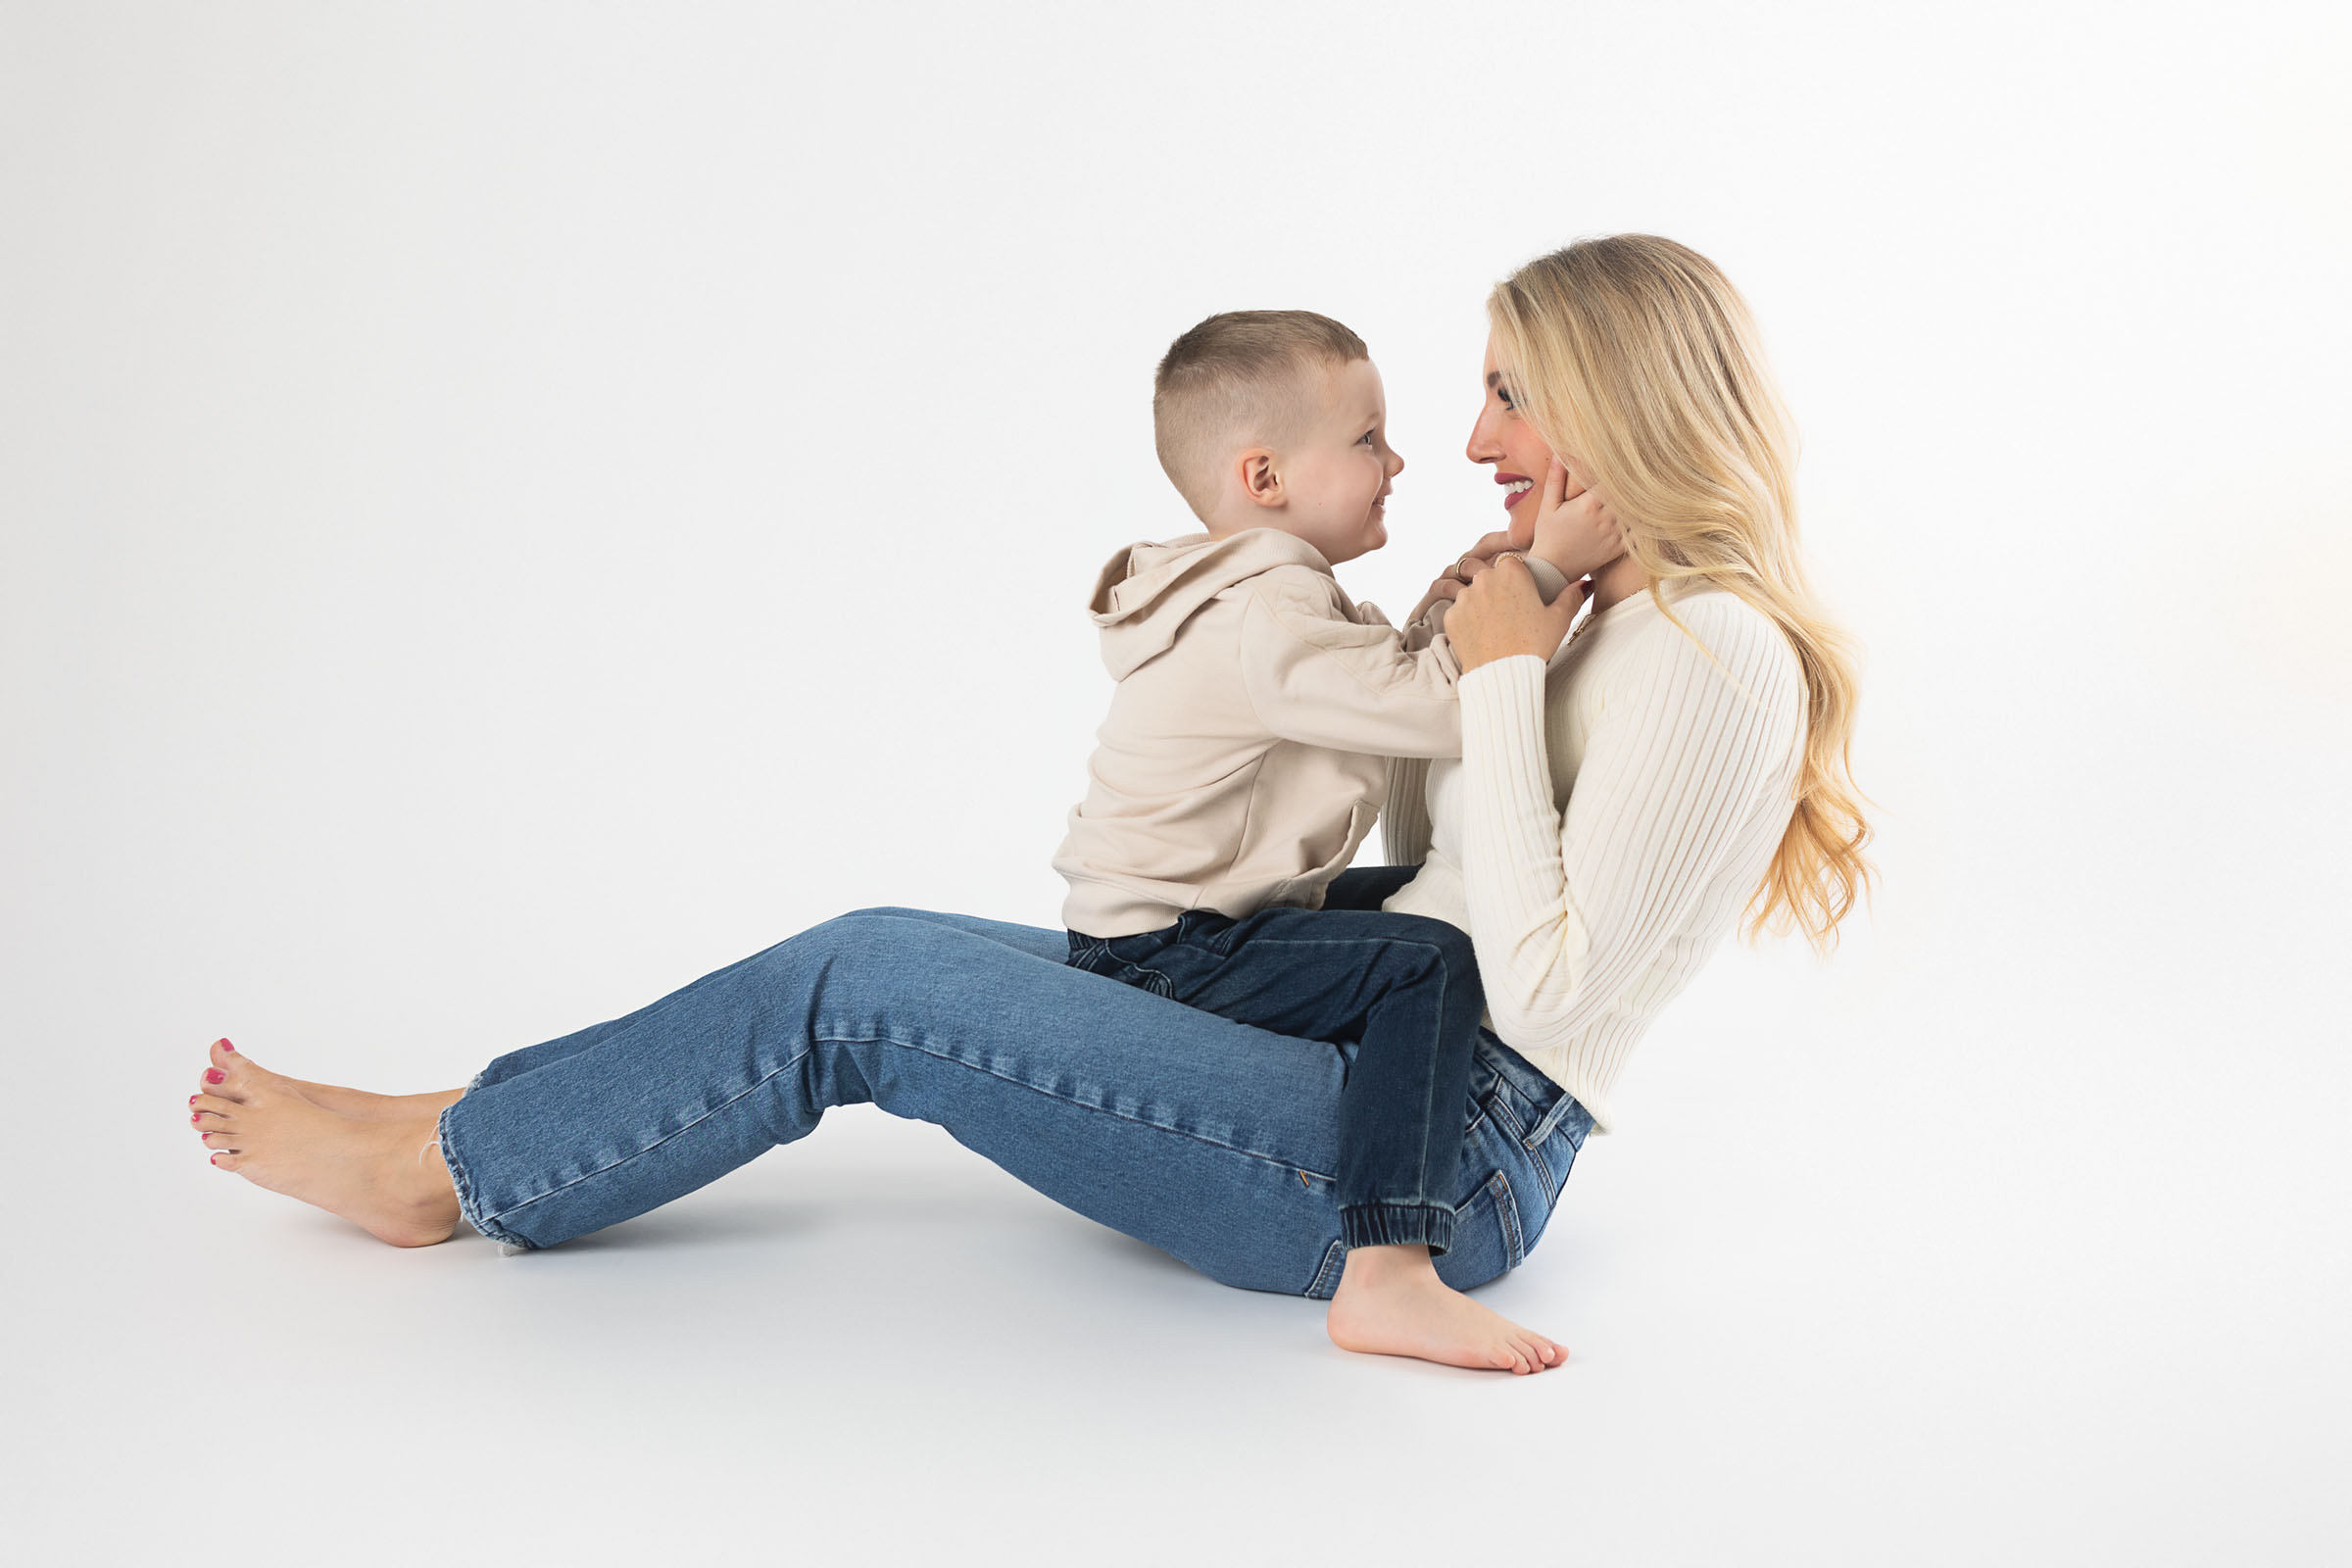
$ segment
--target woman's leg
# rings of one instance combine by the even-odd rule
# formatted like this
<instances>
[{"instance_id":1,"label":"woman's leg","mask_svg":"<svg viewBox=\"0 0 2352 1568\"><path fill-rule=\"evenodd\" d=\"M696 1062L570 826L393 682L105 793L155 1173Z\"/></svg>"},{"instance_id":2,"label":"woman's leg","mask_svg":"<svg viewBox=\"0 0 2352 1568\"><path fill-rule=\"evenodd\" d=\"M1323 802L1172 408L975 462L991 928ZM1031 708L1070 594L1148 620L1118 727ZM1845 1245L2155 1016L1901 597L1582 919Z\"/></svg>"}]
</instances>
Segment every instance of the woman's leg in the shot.
<instances>
[{"instance_id":1,"label":"woman's leg","mask_svg":"<svg viewBox=\"0 0 2352 1568\"><path fill-rule=\"evenodd\" d=\"M594 1046L614 1032L636 1024L651 1008L665 1005L668 997L625 1017L602 1022L564 1036L520 1049L493 1059L467 1087L477 1088L511 1078ZM347 1114L379 1117L395 1116L428 1108L436 1113L464 1091L450 1090L427 1095L384 1096L335 1086L291 1080L314 1102ZM1333 881L1327 893L1325 908L1373 910L1417 874L1419 866L1353 867ZM688 990L720 982L742 965L759 962L760 954L696 980Z\"/></svg>"},{"instance_id":2,"label":"woman's leg","mask_svg":"<svg viewBox=\"0 0 2352 1568\"><path fill-rule=\"evenodd\" d=\"M341 1114L374 1120L408 1119L419 1114L435 1116L470 1089L509 1078L588 1048L636 1020L642 1013L599 1023L562 1037L512 1052L492 1060L466 1088L403 1095L387 1095L286 1077L285 1084L315 1103ZM214 1044L215 1065L233 1065L222 1058L235 1056L234 1046L224 1039ZM698 987L718 979L728 971L722 970L693 983Z\"/></svg>"},{"instance_id":3,"label":"woman's leg","mask_svg":"<svg viewBox=\"0 0 2352 1568\"><path fill-rule=\"evenodd\" d=\"M647 1012L669 1002L669 997L624 1017L601 1022L567 1035L511 1052L494 1059L464 1088L418 1094L390 1096L291 1078L285 1081L314 1102L340 1113L371 1119L402 1119L421 1113L435 1115L469 1090L514 1077L591 1047L612 1034L637 1022ZM690 991L723 980L738 964L711 973L683 989ZM225 1047L234 1054L226 1040L216 1043L216 1051ZM757 962L758 955L739 962Z\"/></svg>"},{"instance_id":4,"label":"woman's leg","mask_svg":"<svg viewBox=\"0 0 2352 1568\"><path fill-rule=\"evenodd\" d=\"M1289 1292L1310 1291L1339 1229L1332 1186L1345 1057L1335 1047L1254 1031L1067 967L1061 934L898 910L868 910L825 923L640 1011L590 1048L473 1091L441 1114L441 1145L468 1220L509 1244L543 1248L655 1208L810 1130L830 1105L869 1102L894 1114L931 1122L1047 1195L1234 1284Z\"/></svg>"},{"instance_id":5,"label":"woman's leg","mask_svg":"<svg viewBox=\"0 0 2352 1568\"><path fill-rule=\"evenodd\" d=\"M1333 1184L1343 1051L1246 1028L1067 967L1063 933L926 911L881 909L840 917L614 1022L589 1047L471 1093L442 1113L438 1149L432 1123L355 1124L275 1093L273 1076L243 1062L206 1090L208 1139L224 1167L354 1218L387 1240L413 1245L455 1223L454 1181L481 1228L522 1247L548 1246L654 1207L811 1128L828 1104L870 1101L895 1113L933 1121L1035 1189L1235 1286L1330 1298L1344 1262ZM1522 1132L1539 1114L1533 1070L1482 1038L1458 1190L1455 1245L1439 1263L1447 1284L1470 1289L1515 1265L1542 1227L1565 1160L1541 1169ZM1501 1094L1494 1063L1507 1057L1521 1084L1515 1099Z\"/></svg>"}]
</instances>

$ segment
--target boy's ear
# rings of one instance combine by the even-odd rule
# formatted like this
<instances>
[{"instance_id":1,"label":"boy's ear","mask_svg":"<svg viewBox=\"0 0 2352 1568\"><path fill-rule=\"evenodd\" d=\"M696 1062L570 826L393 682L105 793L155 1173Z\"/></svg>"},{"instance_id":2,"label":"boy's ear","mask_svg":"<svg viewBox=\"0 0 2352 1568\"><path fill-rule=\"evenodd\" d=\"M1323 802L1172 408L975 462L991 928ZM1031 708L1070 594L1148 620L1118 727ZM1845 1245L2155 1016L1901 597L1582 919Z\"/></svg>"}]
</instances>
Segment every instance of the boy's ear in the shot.
<instances>
[{"instance_id":1,"label":"boy's ear","mask_svg":"<svg viewBox=\"0 0 2352 1568\"><path fill-rule=\"evenodd\" d=\"M1262 507L1282 506L1286 499L1282 479L1276 466L1276 455L1268 449L1252 448L1242 453L1237 460L1237 469L1244 493L1250 501Z\"/></svg>"}]
</instances>

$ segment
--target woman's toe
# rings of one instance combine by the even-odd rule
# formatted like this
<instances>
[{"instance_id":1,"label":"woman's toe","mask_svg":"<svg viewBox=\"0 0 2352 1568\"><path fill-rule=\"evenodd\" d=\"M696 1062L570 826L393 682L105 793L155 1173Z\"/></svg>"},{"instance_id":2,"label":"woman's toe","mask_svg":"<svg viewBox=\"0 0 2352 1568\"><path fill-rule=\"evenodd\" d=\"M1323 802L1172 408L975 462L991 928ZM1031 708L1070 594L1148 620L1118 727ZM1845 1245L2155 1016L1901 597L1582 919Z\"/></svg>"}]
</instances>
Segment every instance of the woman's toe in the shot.
<instances>
[{"instance_id":1,"label":"woman's toe","mask_svg":"<svg viewBox=\"0 0 2352 1568\"><path fill-rule=\"evenodd\" d=\"M231 1171L237 1170L242 1161L242 1156L231 1151L216 1151L210 1156L210 1163L216 1168Z\"/></svg>"}]
</instances>

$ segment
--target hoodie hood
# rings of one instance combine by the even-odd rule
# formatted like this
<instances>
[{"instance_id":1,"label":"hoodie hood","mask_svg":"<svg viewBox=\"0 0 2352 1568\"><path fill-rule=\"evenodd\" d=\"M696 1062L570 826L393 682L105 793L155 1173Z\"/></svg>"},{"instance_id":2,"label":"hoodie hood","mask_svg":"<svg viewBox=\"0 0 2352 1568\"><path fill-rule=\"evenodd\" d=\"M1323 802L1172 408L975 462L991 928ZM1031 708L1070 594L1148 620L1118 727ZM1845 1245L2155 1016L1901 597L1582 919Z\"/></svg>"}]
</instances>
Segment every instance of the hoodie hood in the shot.
<instances>
[{"instance_id":1,"label":"hoodie hood","mask_svg":"<svg viewBox=\"0 0 2352 1568\"><path fill-rule=\"evenodd\" d=\"M1139 543L1120 550L1102 568L1090 600L1089 611L1102 633L1102 657L1112 678L1122 679L1168 649L1191 616L1228 588L1278 565L1303 565L1330 576L1331 565L1313 546L1280 529L1249 529L1216 541L1204 533L1160 543Z\"/></svg>"}]
</instances>

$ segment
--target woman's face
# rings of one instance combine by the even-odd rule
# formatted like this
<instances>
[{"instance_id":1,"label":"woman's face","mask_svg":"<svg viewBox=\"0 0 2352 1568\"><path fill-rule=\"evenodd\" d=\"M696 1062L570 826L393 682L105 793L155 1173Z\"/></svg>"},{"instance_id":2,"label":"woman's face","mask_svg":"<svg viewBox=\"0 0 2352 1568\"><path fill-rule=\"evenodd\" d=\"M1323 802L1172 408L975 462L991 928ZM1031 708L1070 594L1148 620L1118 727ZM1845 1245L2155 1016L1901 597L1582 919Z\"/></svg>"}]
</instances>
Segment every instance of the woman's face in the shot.
<instances>
[{"instance_id":1,"label":"woman's face","mask_svg":"<svg viewBox=\"0 0 2352 1568\"><path fill-rule=\"evenodd\" d=\"M1535 518L1541 505L1543 484L1553 453L1517 413L1506 371L1498 368L1494 342L1491 334L1486 350L1483 370L1485 400L1465 450L1472 463L1495 465L1494 482L1502 487L1508 514L1507 527L1514 547L1523 550L1533 548Z\"/></svg>"}]
</instances>

